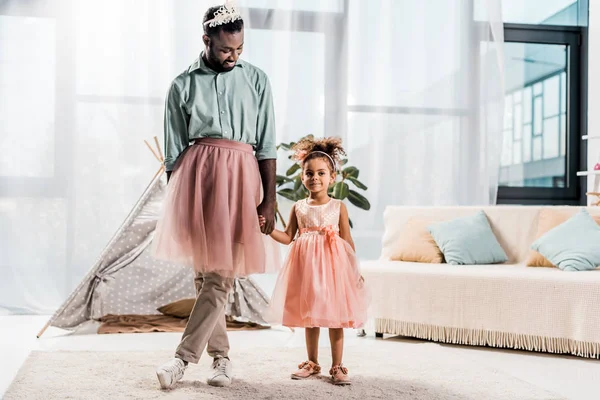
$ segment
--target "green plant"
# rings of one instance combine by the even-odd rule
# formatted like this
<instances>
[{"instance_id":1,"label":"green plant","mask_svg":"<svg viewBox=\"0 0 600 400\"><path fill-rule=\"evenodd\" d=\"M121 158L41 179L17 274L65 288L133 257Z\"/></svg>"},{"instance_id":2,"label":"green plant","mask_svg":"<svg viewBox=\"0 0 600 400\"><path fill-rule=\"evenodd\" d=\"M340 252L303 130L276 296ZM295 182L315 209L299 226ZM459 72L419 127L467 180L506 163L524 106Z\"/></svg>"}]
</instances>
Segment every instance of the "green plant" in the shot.
<instances>
[{"instance_id":1,"label":"green plant","mask_svg":"<svg viewBox=\"0 0 600 400\"><path fill-rule=\"evenodd\" d=\"M345 158L340 161L336 176L336 182L329 189L329 195L333 198L341 200L347 200L353 205L363 210L370 210L370 204L367 198L351 187L351 185L360 190L366 191L368 187L358 180L359 172L358 168L347 165L349 159ZM285 175L277 175L276 180L277 190L277 194L287 199L295 202L308 197L309 193L302 183L302 172L299 163L295 163L286 171ZM277 145L277 149L285 150L288 154L288 160L293 158L292 148L297 142L290 142ZM276 204L276 219L280 219L284 227L286 226L285 221ZM306 138L314 138L311 134ZM352 220L349 225L352 227Z\"/></svg>"}]
</instances>

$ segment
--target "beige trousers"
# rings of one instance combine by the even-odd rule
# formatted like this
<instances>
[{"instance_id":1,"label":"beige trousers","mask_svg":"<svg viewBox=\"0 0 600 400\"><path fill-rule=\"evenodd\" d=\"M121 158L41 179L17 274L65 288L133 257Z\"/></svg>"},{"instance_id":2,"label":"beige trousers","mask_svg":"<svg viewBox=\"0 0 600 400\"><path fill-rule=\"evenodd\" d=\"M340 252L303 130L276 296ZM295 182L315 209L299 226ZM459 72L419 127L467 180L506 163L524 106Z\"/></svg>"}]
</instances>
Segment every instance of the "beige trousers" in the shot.
<instances>
[{"instance_id":1,"label":"beige trousers","mask_svg":"<svg viewBox=\"0 0 600 400\"><path fill-rule=\"evenodd\" d=\"M197 363L206 346L207 352L213 358L218 355L228 358L229 344L226 327L225 310L226 303L234 282L234 278L226 278L214 273L197 273L195 280L197 298L191 313L180 343L175 353L176 357L190 363Z\"/></svg>"}]
</instances>

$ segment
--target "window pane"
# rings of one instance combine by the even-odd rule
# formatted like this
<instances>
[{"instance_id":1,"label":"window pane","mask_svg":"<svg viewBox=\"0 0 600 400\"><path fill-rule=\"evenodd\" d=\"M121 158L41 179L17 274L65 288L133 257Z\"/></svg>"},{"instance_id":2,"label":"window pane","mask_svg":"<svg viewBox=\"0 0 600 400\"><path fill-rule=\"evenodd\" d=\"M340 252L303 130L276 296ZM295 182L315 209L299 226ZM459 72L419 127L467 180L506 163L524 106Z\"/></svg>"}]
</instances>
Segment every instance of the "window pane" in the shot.
<instances>
[{"instance_id":1,"label":"window pane","mask_svg":"<svg viewBox=\"0 0 600 400\"><path fill-rule=\"evenodd\" d=\"M541 135L533 138L533 161L536 161L541 160L542 156L542 139Z\"/></svg>"},{"instance_id":2,"label":"window pane","mask_svg":"<svg viewBox=\"0 0 600 400\"><path fill-rule=\"evenodd\" d=\"M503 148L501 161L501 165L506 166L510 165L512 162L512 131L508 130L509 131L504 131L503 138Z\"/></svg>"},{"instance_id":3,"label":"window pane","mask_svg":"<svg viewBox=\"0 0 600 400\"><path fill-rule=\"evenodd\" d=\"M55 33L55 22L49 19L0 16L0 147L3 151L0 161L0 176L19 177L54 177L55 141ZM14 100L23 98L28 100L26 105Z\"/></svg>"},{"instance_id":4,"label":"window pane","mask_svg":"<svg viewBox=\"0 0 600 400\"><path fill-rule=\"evenodd\" d=\"M525 126L524 124L523 139L523 162L526 163L531 161L531 152L532 140L531 131L532 127L531 124L526 124Z\"/></svg>"},{"instance_id":5,"label":"window pane","mask_svg":"<svg viewBox=\"0 0 600 400\"><path fill-rule=\"evenodd\" d=\"M522 110L520 106L516 106L518 107L515 107L514 122L514 140L521 140L522 134Z\"/></svg>"},{"instance_id":6,"label":"window pane","mask_svg":"<svg viewBox=\"0 0 600 400\"><path fill-rule=\"evenodd\" d=\"M512 96L509 95L505 97L505 102L504 123L504 127L505 129L512 128L513 126L513 113Z\"/></svg>"},{"instance_id":7,"label":"window pane","mask_svg":"<svg viewBox=\"0 0 600 400\"><path fill-rule=\"evenodd\" d=\"M544 117L549 117L557 115L559 112L560 105L559 90L559 75L555 75L555 76L545 80L543 83L544 85L544 90L543 95L544 99L543 103L544 107Z\"/></svg>"},{"instance_id":8,"label":"window pane","mask_svg":"<svg viewBox=\"0 0 600 400\"><path fill-rule=\"evenodd\" d=\"M561 76L567 77L566 71L567 63L567 46L527 43L505 42L506 98L502 154L500 172L500 185L509 186L557 187L565 183L565 156L566 132L561 131L558 114L567 97L566 91L562 90ZM522 99L521 104L517 103L518 98Z\"/></svg>"},{"instance_id":9,"label":"window pane","mask_svg":"<svg viewBox=\"0 0 600 400\"><path fill-rule=\"evenodd\" d=\"M543 145L543 158L546 159L554 158L559 156L559 134L558 117L553 117L548 119L544 120Z\"/></svg>"},{"instance_id":10,"label":"window pane","mask_svg":"<svg viewBox=\"0 0 600 400\"><path fill-rule=\"evenodd\" d=\"M560 101L561 105L560 109L562 113L566 112L567 99L566 94L567 96L566 87L567 87L566 82L567 82L566 73L562 72L560 76L561 86L561 96Z\"/></svg>"},{"instance_id":11,"label":"window pane","mask_svg":"<svg viewBox=\"0 0 600 400\"><path fill-rule=\"evenodd\" d=\"M561 113L560 118L560 154L561 156L565 156L566 152L566 115Z\"/></svg>"},{"instance_id":12,"label":"window pane","mask_svg":"<svg viewBox=\"0 0 600 400\"><path fill-rule=\"evenodd\" d=\"M528 123L532 122L532 88L530 87L526 87L523 92L524 93L523 98L524 96L523 103L523 122Z\"/></svg>"},{"instance_id":13,"label":"window pane","mask_svg":"<svg viewBox=\"0 0 600 400\"><path fill-rule=\"evenodd\" d=\"M514 142L513 145L513 164L521 164L522 162L521 143L522 142Z\"/></svg>"},{"instance_id":14,"label":"window pane","mask_svg":"<svg viewBox=\"0 0 600 400\"><path fill-rule=\"evenodd\" d=\"M534 99L534 134L537 135L541 134L543 129L542 124L542 98L543 97L539 96Z\"/></svg>"},{"instance_id":15,"label":"window pane","mask_svg":"<svg viewBox=\"0 0 600 400\"><path fill-rule=\"evenodd\" d=\"M503 22L528 24L547 25L588 26L587 8L581 7L587 3L586 0L502 0L502 6ZM477 17L477 2L475 2L475 14Z\"/></svg>"},{"instance_id":16,"label":"window pane","mask_svg":"<svg viewBox=\"0 0 600 400\"><path fill-rule=\"evenodd\" d=\"M520 104L522 100L522 91L515 91L513 95L514 103L516 104Z\"/></svg>"}]
</instances>

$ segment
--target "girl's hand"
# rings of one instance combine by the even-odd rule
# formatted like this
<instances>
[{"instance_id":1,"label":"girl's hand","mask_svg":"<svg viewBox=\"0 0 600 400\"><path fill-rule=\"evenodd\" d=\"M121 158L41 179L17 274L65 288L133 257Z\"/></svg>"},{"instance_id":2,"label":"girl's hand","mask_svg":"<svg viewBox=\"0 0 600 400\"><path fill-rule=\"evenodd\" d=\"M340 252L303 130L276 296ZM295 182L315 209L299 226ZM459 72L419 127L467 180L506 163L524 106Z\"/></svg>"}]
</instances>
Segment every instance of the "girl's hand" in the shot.
<instances>
[{"instance_id":1,"label":"girl's hand","mask_svg":"<svg viewBox=\"0 0 600 400\"><path fill-rule=\"evenodd\" d=\"M258 216L259 218L259 225L261 228L265 225L266 221L266 218L264 216L260 215Z\"/></svg>"}]
</instances>

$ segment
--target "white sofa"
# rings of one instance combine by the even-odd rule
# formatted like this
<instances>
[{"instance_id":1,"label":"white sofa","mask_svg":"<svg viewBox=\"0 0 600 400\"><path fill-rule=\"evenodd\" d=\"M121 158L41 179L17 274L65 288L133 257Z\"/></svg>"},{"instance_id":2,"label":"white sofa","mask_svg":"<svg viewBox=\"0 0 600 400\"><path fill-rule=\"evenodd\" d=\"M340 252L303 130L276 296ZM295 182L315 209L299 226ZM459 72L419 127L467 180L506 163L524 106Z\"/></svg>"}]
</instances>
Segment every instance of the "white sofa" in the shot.
<instances>
[{"instance_id":1,"label":"white sofa","mask_svg":"<svg viewBox=\"0 0 600 400\"><path fill-rule=\"evenodd\" d=\"M566 272L557 268L527 267L526 262L530 253L530 246L536 237L538 215L543 206L423 207L390 206L384 213L385 230L380 260L362 262L362 271L371 291L372 300L370 313L376 334L379 338L384 334L400 335L447 343L508 348L555 353L565 353L583 357L600 358L600 270L581 272ZM485 212L495 235L509 258L508 263L492 265L459 265L419 263L389 260L404 226L409 217L425 217L441 221L474 214L480 210ZM586 207L592 216L600 216L600 207ZM581 207L554 207L575 214Z\"/></svg>"}]
</instances>

